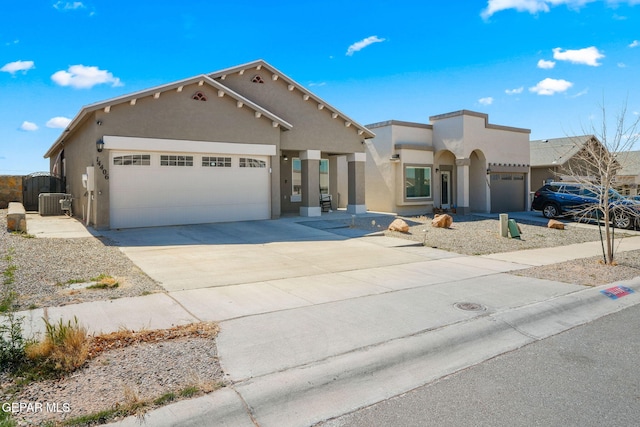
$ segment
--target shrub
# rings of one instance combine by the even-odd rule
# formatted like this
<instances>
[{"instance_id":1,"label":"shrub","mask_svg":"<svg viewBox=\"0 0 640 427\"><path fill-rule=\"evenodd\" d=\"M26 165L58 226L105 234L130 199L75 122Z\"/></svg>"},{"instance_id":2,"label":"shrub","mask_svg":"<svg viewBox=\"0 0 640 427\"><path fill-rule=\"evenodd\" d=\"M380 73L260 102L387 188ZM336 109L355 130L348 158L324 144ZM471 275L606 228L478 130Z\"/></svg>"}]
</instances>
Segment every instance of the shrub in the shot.
<instances>
[{"instance_id":1,"label":"shrub","mask_svg":"<svg viewBox=\"0 0 640 427\"><path fill-rule=\"evenodd\" d=\"M0 319L0 370L13 370L20 366L25 359L25 350L26 342L22 334L22 318L15 316L13 312L9 312Z\"/></svg>"},{"instance_id":2,"label":"shrub","mask_svg":"<svg viewBox=\"0 0 640 427\"><path fill-rule=\"evenodd\" d=\"M26 341L23 336L22 323L22 317L16 317L14 311L17 294L14 288L14 282L17 266L11 263L14 251L13 248L9 248L8 253L2 258L10 264L2 271L2 284L0 284L0 313L4 313L0 317L0 370L5 370L9 371L14 370L20 366L24 360L25 356L25 349Z\"/></svg>"}]
</instances>

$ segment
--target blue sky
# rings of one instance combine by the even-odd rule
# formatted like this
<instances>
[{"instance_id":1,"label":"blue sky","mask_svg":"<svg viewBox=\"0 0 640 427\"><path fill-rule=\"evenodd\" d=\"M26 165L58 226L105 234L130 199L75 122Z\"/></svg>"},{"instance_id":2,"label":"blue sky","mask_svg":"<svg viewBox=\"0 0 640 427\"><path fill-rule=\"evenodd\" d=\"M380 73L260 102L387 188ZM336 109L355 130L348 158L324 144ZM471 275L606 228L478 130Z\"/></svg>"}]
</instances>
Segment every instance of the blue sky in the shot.
<instances>
[{"instance_id":1,"label":"blue sky","mask_svg":"<svg viewBox=\"0 0 640 427\"><path fill-rule=\"evenodd\" d=\"M391 119L428 123L429 116L465 109L487 113L491 123L532 129L531 139L544 139L584 133L601 121L603 105L609 117L617 115L625 103L631 122L640 114L640 0L476 0L368 1L300 0L296 1L202 0L161 1L101 0L63 1L55 0L0 0L0 174L22 174L49 169L43 155L82 106L146 88L256 60L263 59L363 125Z\"/></svg>"}]
</instances>

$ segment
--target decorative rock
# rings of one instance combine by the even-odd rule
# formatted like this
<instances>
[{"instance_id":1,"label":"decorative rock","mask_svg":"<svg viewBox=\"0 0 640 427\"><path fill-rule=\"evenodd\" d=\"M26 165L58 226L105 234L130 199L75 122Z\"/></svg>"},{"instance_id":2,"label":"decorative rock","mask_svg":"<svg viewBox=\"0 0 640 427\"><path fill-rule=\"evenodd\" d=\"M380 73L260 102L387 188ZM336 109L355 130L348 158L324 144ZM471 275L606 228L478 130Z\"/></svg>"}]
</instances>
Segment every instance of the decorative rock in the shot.
<instances>
[{"instance_id":1,"label":"decorative rock","mask_svg":"<svg viewBox=\"0 0 640 427\"><path fill-rule=\"evenodd\" d=\"M406 233L409 231L409 227L407 223L403 220L399 218L397 218L389 225L388 230L391 231L397 231L401 232Z\"/></svg>"},{"instance_id":2,"label":"decorative rock","mask_svg":"<svg viewBox=\"0 0 640 427\"><path fill-rule=\"evenodd\" d=\"M564 230L564 223L561 222L553 219L550 219L547 225L548 228L556 229L560 230Z\"/></svg>"},{"instance_id":3,"label":"decorative rock","mask_svg":"<svg viewBox=\"0 0 640 427\"><path fill-rule=\"evenodd\" d=\"M432 221L432 225L433 227L444 228L450 228L453 222L453 218L449 215L447 214L443 214L441 215L435 215Z\"/></svg>"}]
</instances>

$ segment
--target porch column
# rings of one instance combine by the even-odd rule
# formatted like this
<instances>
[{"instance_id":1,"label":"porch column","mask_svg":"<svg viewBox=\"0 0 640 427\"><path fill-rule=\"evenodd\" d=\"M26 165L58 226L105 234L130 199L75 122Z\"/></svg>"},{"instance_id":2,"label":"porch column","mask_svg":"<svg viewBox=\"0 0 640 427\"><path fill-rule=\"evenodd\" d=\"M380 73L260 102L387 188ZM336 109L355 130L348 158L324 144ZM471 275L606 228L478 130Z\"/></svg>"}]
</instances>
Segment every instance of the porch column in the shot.
<instances>
[{"instance_id":1,"label":"porch column","mask_svg":"<svg viewBox=\"0 0 640 427\"><path fill-rule=\"evenodd\" d=\"M456 165L457 197L456 196L457 204L457 213L467 214L470 213L469 200L469 174L470 158L458 158L456 161Z\"/></svg>"},{"instance_id":2,"label":"porch column","mask_svg":"<svg viewBox=\"0 0 640 427\"><path fill-rule=\"evenodd\" d=\"M365 169L366 153L352 153L347 156L348 168L348 197L347 212L354 214L366 213L365 196Z\"/></svg>"},{"instance_id":3,"label":"porch column","mask_svg":"<svg viewBox=\"0 0 640 427\"><path fill-rule=\"evenodd\" d=\"M280 175L280 155L270 156L270 176L271 184L270 182L271 192L271 219L278 219L281 214L281 198Z\"/></svg>"},{"instance_id":4,"label":"porch column","mask_svg":"<svg viewBox=\"0 0 640 427\"><path fill-rule=\"evenodd\" d=\"M321 154L320 150L308 150L300 152L301 166L302 205L300 208L300 215L306 217L321 216L320 197L320 184L319 179L320 171L319 169Z\"/></svg>"}]
</instances>

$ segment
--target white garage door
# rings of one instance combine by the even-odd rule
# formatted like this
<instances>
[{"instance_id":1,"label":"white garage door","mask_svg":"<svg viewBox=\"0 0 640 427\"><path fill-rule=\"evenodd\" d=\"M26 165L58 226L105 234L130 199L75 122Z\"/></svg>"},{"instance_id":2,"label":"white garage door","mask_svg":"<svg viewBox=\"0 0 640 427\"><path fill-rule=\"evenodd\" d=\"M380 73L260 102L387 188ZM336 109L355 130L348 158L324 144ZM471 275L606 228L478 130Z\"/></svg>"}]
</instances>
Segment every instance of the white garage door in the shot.
<instances>
[{"instance_id":1,"label":"white garage door","mask_svg":"<svg viewBox=\"0 0 640 427\"><path fill-rule=\"evenodd\" d=\"M110 152L110 228L124 228L265 219L270 218L269 156L217 154L120 152Z\"/></svg>"}]
</instances>

